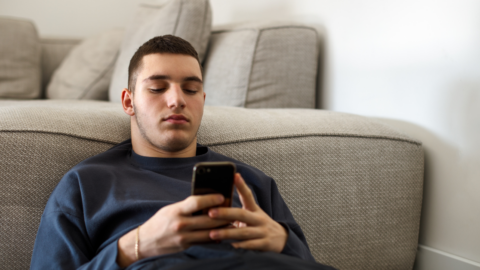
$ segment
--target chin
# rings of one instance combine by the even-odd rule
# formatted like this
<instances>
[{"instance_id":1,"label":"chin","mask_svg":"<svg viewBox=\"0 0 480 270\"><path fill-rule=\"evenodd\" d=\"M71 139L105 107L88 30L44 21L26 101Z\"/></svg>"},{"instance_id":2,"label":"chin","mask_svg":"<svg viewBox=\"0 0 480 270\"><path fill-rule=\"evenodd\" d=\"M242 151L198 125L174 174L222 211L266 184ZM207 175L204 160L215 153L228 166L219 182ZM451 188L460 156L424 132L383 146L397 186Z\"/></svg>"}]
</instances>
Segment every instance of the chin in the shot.
<instances>
[{"instance_id":1,"label":"chin","mask_svg":"<svg viewBox=\"0 0 480 270\"><path fill-rule=\"evenodd\" d=\"M169 152L179 152L186 149L188 147L193 143L193 140L189 140L183 139L184 140L177 139L175 140L170 140L153 144L156 147L164 151Z\"/></svg>"},{"instance_id":2,"label":"chin","mask_svg":"<svg viewBox=\"0 0 480 270\"><path fill-rule=\"evenodd\" d=\"M164 130L158 133L151 134L147 134L144 130L140 128L140 133L144 140L154 147L162 151L171 153L183 151L194 143L196 136L191 136L190 132L184 132L180 130Z\"/></svg>"}]
</instances>

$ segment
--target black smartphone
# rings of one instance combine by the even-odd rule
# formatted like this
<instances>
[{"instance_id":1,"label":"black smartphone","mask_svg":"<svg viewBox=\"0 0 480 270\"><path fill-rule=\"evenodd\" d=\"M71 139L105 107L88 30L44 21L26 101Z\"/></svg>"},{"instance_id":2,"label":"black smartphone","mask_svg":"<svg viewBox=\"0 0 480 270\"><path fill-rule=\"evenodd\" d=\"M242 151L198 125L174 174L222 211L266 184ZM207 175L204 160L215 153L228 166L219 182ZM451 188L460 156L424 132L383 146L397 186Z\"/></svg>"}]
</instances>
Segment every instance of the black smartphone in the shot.
<instances>
[{"instance_id":1,"label":"black smartphone","mask_svg":"<svg viewBox=\"0 0 480 270\"><path fill-rule=\"evenodd\" d=\"M234 176L236 172L236 167L234 163L230 162L202 162L196 164L193 169L192 184L192 195L201 195L218 193L223 195L225 199L223 203L220 207L231 207L232 203L234 180ZM194 215L205 214L209 213L207 208L194 213Z\"/></svg>"}]
</instances>

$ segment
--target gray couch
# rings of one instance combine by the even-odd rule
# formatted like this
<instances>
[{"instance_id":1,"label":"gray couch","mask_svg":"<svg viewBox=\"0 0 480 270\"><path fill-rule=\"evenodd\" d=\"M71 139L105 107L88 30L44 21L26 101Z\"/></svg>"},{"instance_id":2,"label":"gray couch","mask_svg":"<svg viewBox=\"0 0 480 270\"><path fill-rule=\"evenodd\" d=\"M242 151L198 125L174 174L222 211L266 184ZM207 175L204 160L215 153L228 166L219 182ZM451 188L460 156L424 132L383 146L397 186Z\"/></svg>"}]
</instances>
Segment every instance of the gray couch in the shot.
<instances>
[{"instance_id":1,"label":"gray couch","mask_svg":"<svg viewBox=\"0 0 480 270\"><path fill-rule=\"evenodd\" d=\"M423 185L423 150L420 142L397 132L367 117L315 109L316 99L320 94L316 88L317 72L320 39L312 28L291 24L265 23L221 27L211 31L204 61L206 98L216 102L207 103L201 127L198 134L199 142L219 152L257 167L275 179L282 195L305 233L312 253L317 261L343 269L412 269L417 248ZM106 150L129 137L129 119L119 103L102 100L78 100L54 99L38 99L30 100L8 99L0 100L0 223L0 269L28 269L36 233L42 212L50 194L65 172L81 160ZM39 81L40 95L47 96L50 78L80 41L65 39L40 39L40 70L43 83ZM265 57L273 50L281 51L283 59ZM236 87L244 92L228 92ZM287 31L287 35L278 35L282 31ZM282 65L286 60L290 65Z\"/></svg>"}]
</instances>

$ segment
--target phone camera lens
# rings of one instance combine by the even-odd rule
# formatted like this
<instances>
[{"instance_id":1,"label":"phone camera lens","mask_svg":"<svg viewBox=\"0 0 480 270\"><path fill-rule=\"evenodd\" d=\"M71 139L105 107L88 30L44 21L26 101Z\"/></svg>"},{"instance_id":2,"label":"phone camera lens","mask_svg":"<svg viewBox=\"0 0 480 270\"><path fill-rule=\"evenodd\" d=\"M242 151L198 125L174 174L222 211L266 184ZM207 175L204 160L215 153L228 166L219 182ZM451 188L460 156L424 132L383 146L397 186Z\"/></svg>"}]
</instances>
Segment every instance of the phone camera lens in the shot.
<instances>
[{"instance_id":1,"label":"phone camera lens","mask_svg":"<svg viewBox=\"0 0 480 270\"><path fill-rule=\"evenodd\" d=\"M199 168L198 170L198 174L204 174L205 173L205 169L203 168Z\"/></svg>"}]
</instances>

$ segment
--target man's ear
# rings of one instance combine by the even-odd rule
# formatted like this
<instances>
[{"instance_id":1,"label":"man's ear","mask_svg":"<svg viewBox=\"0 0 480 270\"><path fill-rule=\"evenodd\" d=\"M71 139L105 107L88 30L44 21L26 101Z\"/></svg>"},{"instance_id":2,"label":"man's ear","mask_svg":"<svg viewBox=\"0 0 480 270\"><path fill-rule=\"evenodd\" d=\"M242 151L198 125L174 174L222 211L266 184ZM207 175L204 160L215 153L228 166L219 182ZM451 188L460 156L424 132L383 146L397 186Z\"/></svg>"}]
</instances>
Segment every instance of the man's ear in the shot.
<instances>
[{"instance_id":1,"label":"man's ear","mask_svg":"<svg viewBox=\"0 0 480 270\"><path fill-rule=\"evenodd\" d=\"M125 113L131 116L134 116L135 114L133 106L133 93L127 89L125 87L122 91L121 98L123 109Z\"/></svg>"}]
</instances>

